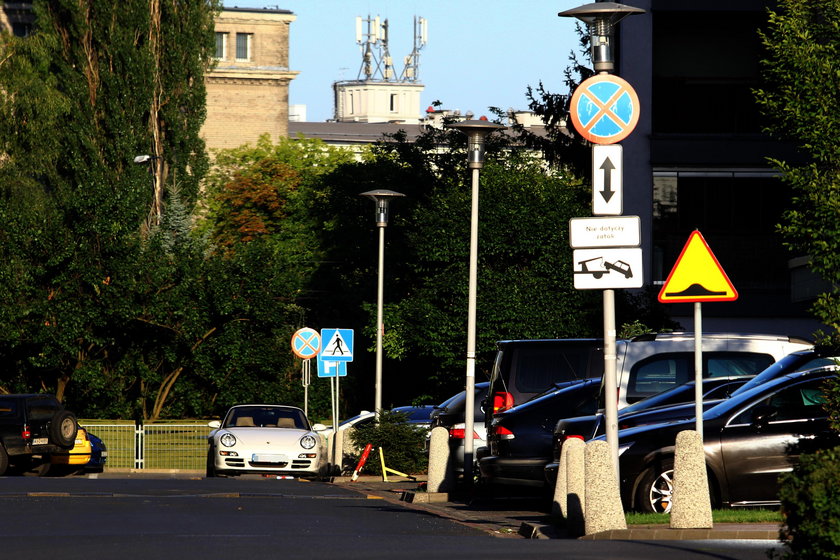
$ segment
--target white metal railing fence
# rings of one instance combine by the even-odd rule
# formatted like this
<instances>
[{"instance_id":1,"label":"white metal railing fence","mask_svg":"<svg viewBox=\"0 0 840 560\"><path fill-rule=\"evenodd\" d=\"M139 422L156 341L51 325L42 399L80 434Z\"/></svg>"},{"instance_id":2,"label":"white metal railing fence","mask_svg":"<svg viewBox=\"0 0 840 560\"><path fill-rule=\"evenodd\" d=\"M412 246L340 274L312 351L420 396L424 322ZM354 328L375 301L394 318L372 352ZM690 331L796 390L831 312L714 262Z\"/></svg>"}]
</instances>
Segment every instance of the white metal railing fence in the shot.
<instances>
[{"instance_id":1,"label":"white metal railing fence","mask_svg":"<svg viewBox=\"0 0 840 560\"><path fill-rule=\"evenodd\" d=\"M206 467L207 439L211 430L206 423L160 424L108 423L103 421L80 421L80 424L103 441L108 451L108 457L105 469L159 469L202 470Z\"/></svg>"}]
</instances>

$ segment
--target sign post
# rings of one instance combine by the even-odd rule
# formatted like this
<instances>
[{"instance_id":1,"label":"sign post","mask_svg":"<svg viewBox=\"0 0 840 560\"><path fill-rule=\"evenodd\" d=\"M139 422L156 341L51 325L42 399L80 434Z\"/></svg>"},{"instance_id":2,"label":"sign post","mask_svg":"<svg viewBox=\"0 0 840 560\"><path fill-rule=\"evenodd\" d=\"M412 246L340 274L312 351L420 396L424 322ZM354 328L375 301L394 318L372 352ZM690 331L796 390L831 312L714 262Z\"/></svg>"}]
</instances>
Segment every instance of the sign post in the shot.
<instances>
[{"instance_id":1,"label":"sign post","mask_svg":"<svg viewBox=\"0 0 840 560\"><path fill-rule=\"evenodd\" d=\"M700 232L696 229L690 236L669 275L658 296L658 300L663 303L694 302L695 368L695 408L696 430L702 438L703 430L702 381L703 377L702 340L702 301L735 301L738 297L738 293Z\"/></svg>"},{"instance_id":2,"label":"sign post","mask_svg":"<svg viewBox=\"0 0 840 560\"><path fill-rule=\"evenodd\" d=\"M293 353L298 357L302 359L302 384L304 388L304 411L308 419L308 388L311 383L311 358L317 356L320 349L321 338L317 331L308 327L304 327L295 332L292 338L291 343Z\"/></svg>"},{"instance_id":3,"label":"sign post","mask_svg":"<svg viewBox=\"0 0 840 560\"><path fill-rule=\"evenodd\" d=\"M576 131L593 144L593 215L615 215L615 218L575 218L570 223L570 244L573 250L575 289L603 289L604 361L603 385L605 398L605 411L606 435L617 480L619 480L618 453L616 354L615 298L614 288L639 288L643 286L643 262L642 251L639 247L641 238L639 216L620 216L623 210L622 174L623 160L622 147L617 144L632 132L639 120L640 106L637 94L630 84L621 78L610 74L602 73L585 80L575 89L570 106L571 119Z\"/></svg>"},{"instance_id":4,"label":"sign post","mask_svg":"<svg viewBox=\"0 0 840 560\"><path fill-rule=\"evenodd\" d=\"M353 329L344 329L332 328L330 329L321 329L322 348L318 356L319 377L330 377L331 383L333 429L333 460L340 470L341 466L341 459L338 455L337 442L338 438L339 384L340 377L347 375L346 364L353 360L354 333Z\"/></svg>"}]
</instances>

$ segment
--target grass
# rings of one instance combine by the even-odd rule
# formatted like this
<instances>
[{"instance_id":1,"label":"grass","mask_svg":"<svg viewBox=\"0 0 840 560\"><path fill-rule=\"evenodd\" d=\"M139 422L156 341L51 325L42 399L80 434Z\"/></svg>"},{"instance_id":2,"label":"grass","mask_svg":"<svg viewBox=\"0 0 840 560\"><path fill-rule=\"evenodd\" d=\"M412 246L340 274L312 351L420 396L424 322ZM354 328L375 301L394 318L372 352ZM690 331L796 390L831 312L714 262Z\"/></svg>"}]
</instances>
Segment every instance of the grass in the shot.
<instances>
[{"instance_id":1,"label":"grass","mask_svg":"<svg viewBox=\"0 0 840 560\"><path fill-rule=\"evenodd\" d=\"M778 510L760 509L724 509L722 510L713 510L712 514L714 523L782 523L782 518L781 514ZM628 525L665 524L669 523L669 514L658 514L626 513L626 520Z\"/></svg>"}]
</instances>

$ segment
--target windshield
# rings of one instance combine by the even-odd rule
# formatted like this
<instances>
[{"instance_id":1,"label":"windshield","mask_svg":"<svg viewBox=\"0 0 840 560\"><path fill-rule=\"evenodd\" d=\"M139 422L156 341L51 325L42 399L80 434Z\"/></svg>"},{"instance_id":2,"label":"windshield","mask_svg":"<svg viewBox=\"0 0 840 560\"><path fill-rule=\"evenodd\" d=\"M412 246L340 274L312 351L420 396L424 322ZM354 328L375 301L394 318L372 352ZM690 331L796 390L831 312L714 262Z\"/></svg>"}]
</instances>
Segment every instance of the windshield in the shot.
<instances>
[{"instance_id":1,"label":"windshield","mask_svg":"<svg viewBox=\"0 0 840 560\"><path fill-rule=\"evenodd\" d=\"M743 392L736 396L734 395L728 399L724 400L704 413L704 420L715 418L731 413L742 407L761 395L768 391L772 391L774 388L789 382L788 378L791 374L777 376L777 378ZM796 375L804 375L800 373Z\"/></svg>"},{"instance_id":2,"label":"windshield","mask_svg":"<svg viewBox=\"0 0 840 560\"><path fill-rule=\"evenodd\" d=\"M746 392L768 381L787 374L827 366L836 365L839 359L835 357L824 357L820 356L814 352L791 353L758 374L754 378L732 393L732 397Z\"/></svg>"},{"instance_id":3,"label":"windshield","mask_svg":"<svg viewBox=\"0 0 840 560\"><path fill-rule=\"evenodd\" d=\"M273 427L278 428L309 429L309 424L302 410L290 407L268 406L243 406L232 409L225 421L225 427L231 428L256 427Z\"/></svg>"}]
</instances>

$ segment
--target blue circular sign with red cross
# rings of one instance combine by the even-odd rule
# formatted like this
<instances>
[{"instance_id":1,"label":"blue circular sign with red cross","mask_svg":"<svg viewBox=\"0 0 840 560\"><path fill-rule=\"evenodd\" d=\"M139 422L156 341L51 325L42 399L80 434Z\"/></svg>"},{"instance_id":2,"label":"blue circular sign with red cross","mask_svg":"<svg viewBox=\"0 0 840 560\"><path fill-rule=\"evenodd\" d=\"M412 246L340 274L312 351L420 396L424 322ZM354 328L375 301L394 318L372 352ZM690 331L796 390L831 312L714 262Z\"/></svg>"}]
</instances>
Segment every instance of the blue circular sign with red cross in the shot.
<instances>
[{"instance_id":1,"label":"blue circular sign with red cross","mask_svg":"<svg viewBox=\"0 0 840 560\"><path fill-rule=\"evenodd\" d=\"M581 83L572 96L570 110L572 122L575 128L584 138L596 144L613 144L622 140L632 132L638 122L640 111L638 96L630 84L619 77L607 74L601 74L590 78Z\"/></svg>"},{"instance_id":2,"label":"blue circular sign with red cross","mask_svg":"<svg viewBox=\"0 0 840 560\"><path fill-rule=\"evenodd\" d=\"M291 343L293 353L300 358L305 359L311 359L319 354L321 343L321 338L319 333L313 329L305 327L300 329L294 333Z\"/></svg>"}]
</instances>

